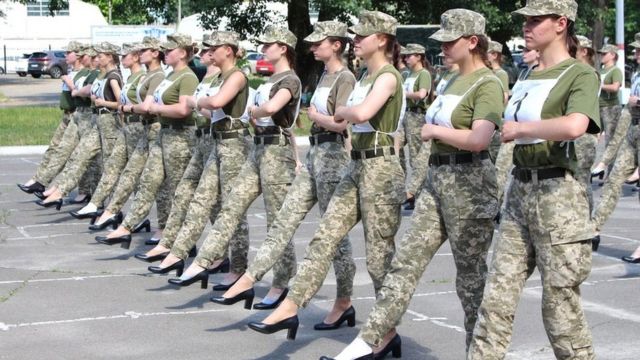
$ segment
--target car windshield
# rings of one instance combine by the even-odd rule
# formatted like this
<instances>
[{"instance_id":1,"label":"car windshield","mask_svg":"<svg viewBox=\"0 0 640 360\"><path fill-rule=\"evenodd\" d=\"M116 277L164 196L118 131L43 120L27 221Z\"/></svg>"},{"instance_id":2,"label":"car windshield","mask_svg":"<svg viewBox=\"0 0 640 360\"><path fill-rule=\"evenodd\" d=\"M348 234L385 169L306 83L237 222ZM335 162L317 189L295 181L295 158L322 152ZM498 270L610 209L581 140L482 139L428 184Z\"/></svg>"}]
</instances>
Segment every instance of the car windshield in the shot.
<instances>
[{"instance_id":1,"label":"car windshield","mask_svg":"<svg viewBox=\"0 0 640 360\"><path fill-rule=\"evenodd\" d=\"M31 58L39 58L46 57L47 55L46 53L42 52L36 52L31 55Z\"/></svg>"}]
</instances>

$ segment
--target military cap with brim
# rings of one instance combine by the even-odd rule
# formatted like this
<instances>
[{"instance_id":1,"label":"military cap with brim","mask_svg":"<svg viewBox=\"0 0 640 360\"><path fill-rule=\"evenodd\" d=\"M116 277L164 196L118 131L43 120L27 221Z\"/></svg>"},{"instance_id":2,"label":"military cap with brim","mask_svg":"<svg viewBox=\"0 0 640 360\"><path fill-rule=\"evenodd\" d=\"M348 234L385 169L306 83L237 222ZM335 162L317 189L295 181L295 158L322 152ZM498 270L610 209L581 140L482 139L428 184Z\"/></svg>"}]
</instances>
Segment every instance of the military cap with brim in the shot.
<instances>
[{"instance_id":1,"label":"military cap with brim","mask_svg":"<svg viewBox=\"0 0 640 360\"><path fill-rule=\"evenodd\" d=\"M215 47L225 45L229 45L237 47L239 46L240 37L238 33L230 31L215 31L209 35L209 39L203 40L203 45L209 47Z\"/></svg>"},{"instance_id":2,"label":"military cap with brim","mask_svg":"<svg viewBox=\"0 0 640 360\"><path fill-rule=\"evenodd\" d=\"M140 51L142 48L140 43L123 43L121 48L118 54L122 56L126 56L127 54L132 53L138 51Z\"/></svg>"},{"instance_id":3,"label":"military cap with brim","mask_svg":"<svg viewBox=\"0 0 640 360\"><path fill-rule=\"evenodd\" d=\"M178 48L196 47L194 46L196 45L193 41L191 36L187 34L175 33L167 36L167 41L162 43L160 46L163 49L168 50L172 50Z\"/></svg>"},{"instance_id":4,"label":"military cap with brim","mask_svg":"<svg viewBox=\"0 0 640 360\"><path fill-rule=\"evenodd\" d=\"M348 28L346 24L336 21L325 21L321 22L316 22L314 25L314 29L312 33L303 39L305 42L314 43L320 42L329 37L347 38L348 36L347 32Z\"/></svg>"},{"instance_id":5,"label":"military cap with brim","mask_svg":"<svg viewBox=\"0 0 640 360\"><path fill-rule=\"evenodd\" d=\"M145 36L142 41L141 45L143 49L147 49L156 50L160 51L161 49L162 42L158 39L153 37L147 36Z\"/></svg>"},{"instance_id":6,"label":"military cap with brim","mask_svg":"<svg viewBox=\"0 0 640 360\"><path fill-rule=\"evenodd\" d=\"M257 43L263 44L282 43L294 48L297 42L297 38L292 32L285 28L281 27L277 27L272 25L268 25L265 29L263 34L256 39Z\"/></svg>"},{"instance_id":7,"label":"military cap with brim","mask_svg":"<svg viewBox=\"0 0 640 360\"><path fill-rule=\"evenodd\" d=\"M493 52L502 53L503 49L503 45L496 41L491 41L489 44L488 50L489 52Z\"/></svg>"},{"instance_id":8,"label":"military cap with brim","mask_svg":"<svg viewBox=\"0 0 640 360\"><path fill-rule=\"evenodd\" d=\"M94 50L93 46L89 45L87 45L80 49L77 53L80 56L89 55L87 56L93 57L97 56L98 53Z\"/></svg>"},{"instance_id":9,"label":"military cap with brim","mask_svg":"<svg viewBox=\"0 0 640 360\"><path fill-rule=\"evenodd\" d=\"M525 16L536 16L553 15L566 16L570 21L575 21L577 13L578 5L575 0L527 0L525 7L512 12L513 14L517 14Z\"/></svg>"},{"instance_id":10,"label":"military cap with brim","mask_svg":"<svg viewBox=\"0 0 640 360\"><path fill-rule=\"evenodd\" d=\"M599 51L598 49L598 53L617 53L618 51L618 49L616 45L610 44L604 44L602 48Z\"/></svg>"},{"instance_id":11,"label":"military cap with brim","mask_svg":"<svg viewBox=\"0 0 640 360\"><path fill-rule=\"evenodd\" d=\"M592 41L588 38L584 36L580 35L575 36L577 37L579 44L580 47L583 48L593 48Z\"/></svg>"},{"instance_id":12,"label":"military cap with brim","mask_svg":"<svg viewBox=\"0 0 640 360\"><path fill-rule=\"evenodd\" d=\"M121 50L119 46L110 43L105 41L93 46L94 49L97 53L114 54L116 55L120 53Z\"/></svg>"},{"instance_id":13,"label":"military cap with brim","mask_svg":"<svg viewBox=\"0 0 640 360\"><path fill-rule=\"evenodd\" d=\"M83 48L83 46L80 42L76 41L70 41L66 47L63 49L67 52L77 52Z\"/></svg>"},{"instance_id":14,"label":"military cap with brim","mask_svg":"<svg viewBox=\"0 0 640 360\"><path fill-rule=\"evenodd\" d=\"M452 9L445 12L441 15L441 28L429 37L432 39L442 42L448 42L456 40L464 36L479 35L485 35L485 19L480 13L465 9Z\"/></svg>"},{"instance_id":15,"label":"military cap with brim","mask_svg":"<svg viewBox=\"0 0 640 360\"><path fill-rule=\"evenodd\" d=\"M637 48L640 48L640 33L636 33L634 37L634 40L631 44L630 42L630 46Z\"/></svg>"},{"instance_id":16,"label":"military cap with brim","mask_svg":"<svg viewBox=\"0 0 640 360\"><path fill-rule=\"evenodd\" d=\"M402 55L421 54L425 54L426 51L425 47L419 44L411 43L410 43L406 45L408 46L402 48L400 54Z\"/></svg>"},{"instance_id":17,"label":"military cap with brim","mask_svg":"<svg viewBox=\"0 0 640 360\"><path fill-rule=\"evenodd\" d=\"M398 22L395 18L382 12L364 10L359 15L358 22L359 23L348 28L349 32L364 37L379 33L396 36L396 33Z\"/></svg>"}]
</instances>

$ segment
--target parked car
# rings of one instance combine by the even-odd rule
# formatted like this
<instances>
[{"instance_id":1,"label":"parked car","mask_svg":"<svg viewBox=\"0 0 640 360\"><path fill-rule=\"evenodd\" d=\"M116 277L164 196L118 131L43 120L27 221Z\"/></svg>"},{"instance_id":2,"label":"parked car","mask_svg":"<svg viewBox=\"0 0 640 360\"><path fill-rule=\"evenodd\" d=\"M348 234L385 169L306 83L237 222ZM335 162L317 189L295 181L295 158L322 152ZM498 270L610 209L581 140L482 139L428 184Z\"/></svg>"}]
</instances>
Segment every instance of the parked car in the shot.
<instances>
[{"instance_id":1,"label":"parked car","mask_svg":"<svg viewBox=\"0 0 640 360\"><path fill-rule=\"evenodd\" d=\"M21 77L25 77L27 75L28 71L28 61L31 55L32 54L23 54L23 56L22 57L18 59L15 69L16 73Z\"/></svg>"},{"instance_id":2,"label":"parked car","mask_svg":"<svg viewBox=\"0 0 640 360\"><path fill-rule=\"evenodd\" d=\"M50 75L52 78L57 79L67 72L67 65L65 59L65 51L61 50L55 50L51 51L34 52L28 60L28 74L35 78L40 78L43 74Z\"/></svg>"},{"instance_id":3,"label":"parked car","mask_svg":"<svg viewBox=\"0 0 640 360\"><path fill-rule=\"evenodd\" d=\"M263 58L260 59L256 61L256 73L263 75L267 75L269 76L273 74L274 72L274 65L268 61Z\"/></svg>"},{"instance_id":4,"label":"parked car","mask_svg":"<svg viewBox=\"0 0 640 360\"><path fill-rule=\"evenodd\" d=\"M258 60L263 59L263 54L257 52L249 51L248 51L246 56L245 59L249 67L250 71L251 74L255 74L257 73L256 66Z\"/></svg>"}]
</instances>

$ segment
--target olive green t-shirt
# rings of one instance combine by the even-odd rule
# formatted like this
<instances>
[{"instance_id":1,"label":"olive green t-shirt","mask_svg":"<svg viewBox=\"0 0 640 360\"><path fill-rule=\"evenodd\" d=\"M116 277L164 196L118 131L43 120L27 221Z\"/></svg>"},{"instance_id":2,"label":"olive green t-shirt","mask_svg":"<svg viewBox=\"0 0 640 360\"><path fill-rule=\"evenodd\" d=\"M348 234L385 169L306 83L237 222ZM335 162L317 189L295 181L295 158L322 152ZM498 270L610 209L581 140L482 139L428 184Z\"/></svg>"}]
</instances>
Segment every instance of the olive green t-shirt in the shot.
<instances>
[{"instance_id":1,"label":"olive green t-shirt","mask_svg":"<svg viewBox=\"0 0 640 360\"><path fill-rule=\"evenodd\" d=\"M185 67L179 71L175 71L169 74L166 80L171 81L171 85L162 93L162 102L166 105L170 105L179 103L179 96L191 96L194 94L199 82L197 77L193 71L189 67ZM159 117L159 121L163 124L169 124L179 122L188 122L184 125L195 125L195 121L191 113L187 117L178 119L162 116Z\"/></svg>"},{"instance_id":2,"label":"olive green t-shirt","mask_svg":"<svg viewBox=\"0 0 640 360\"><path fill-rule=\"evenodd\" d=\"M127 91L126 96L129 102L133 104L138 104L136 93L136 89L140 81L144 77L145 71L140 69L139 71L130 75L127 79L125 86L129 86Z\"/></svg>"},{"instance_id":3,"label":"olive green t-shirt","mask_svg":"<svg viewBox=\"0 0 640 360\"><path fill-rule=\"evenodd\" d=\"M529 76L530 80L553 79L559 77L561 73L571 67L562 77L551 91L542 108L542 120L555 118L568 115L572 113L580 113L586 115L590 120L587 132L593 134L599 133L600 129L599 109L597 100L599 85L597 74L594 69L573 59L568 59L550 68L538 71L532 71ZM577 165L577 159L573 142L545 141L537 144L516 145L514 149L513 160L515 166L529 168L561 167L575 172Z\"/></svg>"},{"instance_id":4,"label":"olive green t-shirt","mask_svg":"<svg viewBox=\"0 0 640 360\"><path fill-rule=\"evenodd\" d=\"M141 101L144 102L147 96L152 95L156 88L165 78L165 74L162 68L159 68L152 71L147 72L140 80L137 87L136 91L138 92ZM157 118L153 115L148 114L143 116L143 120L147 122L153 121Z\"/></svg>"},{"instance_id":5,"label":"olive green t-shirt","mask_svg":"<svg viewBox=\"0 0 640 360\"><path fill-rule=\"evenodd\" d=\"M317 88L322 88L331 87L327 100L326 107L329 115L333 115L337 107L341 106L345 106L356 82L355 76L348 69L344 68L332 74L326 74L326 72L318 84ZM329 131L314 123L313 123L309 133L314 134Z\"/></svg>"},{"instance_id":6,"label":"olive green t-shirt","mask_svg":"<svg viewBox=\"0 0 640 360\"><path fill-rule=\"evenodd\" d=\"M397 130L400 116L403 104L403 81L400 74L393 65L387 64L373 74L366 73L360 81L361 86L366 86L370 84L372 89L377 78L383 74L390 73L396 77L396 91L390 96L382 107L369 121L370 125L375 129L381 132L388 133L393 133ZM374 148L376 137L376 132L371 132L363 133L353 132L352 141L352 145L353 149L358 150ZM394 146L394 141L392 136L385 134L377 134L378 141L377 146Z\"/></svg>"},{"instance_id":7,"label":"olive green t-shirt","mask_svg":"<svg viewBox=\"0 0 640 360\"><path fill-rule=\"evenodd\" d=\"M100 72L97 68L93 70L85 68L79 72L76 76L80 76L78 78L86 76L85 80L81 86L84 87L88 85L92 85L97 78ZM78 96L74 98L76 107L91 107L91 101L90 97L82 97Z\"/></svg>"},{"instance_id":8,"label":"olive green t-shirt","mask_svg":"<svg viewBox=\"0 0 640 360\"><path fill-rule=\"evenodd\" d=\"M622 73L619 68L614 65L612 67L606 68L601 69L600 73L603 78L603 85L608 85L612 84L616 82L622 84ZM599 107L605 107L619 105L620 103L618 97L618 91L614 92L609 92L602 90L600 94L599 103Z\"/></svg>"},{"instance_id":9,"label":"olive green t-shirt","mask_svg":"<svg viewBox=\"0 0 640 360\"><path fill-rule=\"evenodd\" d=\"M244 87L238 92L234 98L221 108L226 115L234 119L237 119L242 116L246 108L249 94L249 83L245 76L246 83ZM222 85L227 79L235 73L241 71L236 66L221 74L214 85ZM233 121L229 124L229 120L219 121L219 126L224 126L224 129L238 129L246 127L241 121Z\"/></svg>"},{"instance_id":10,"label":"olive green t-shirt","mask_svg":"<svg viewBox=\"0 0 640 360\"><path fill-rule=\"evenodd\" d=\"M218 79L221 74L218 72L212 75L205 76L202 80L198 85L195 92L196 98L201 92L205 92L213 86L214 81ZM196 110L194 110L193 115L195 119L197 127L201 127L208 126L210 122L210 119L202 115Z\"/></svg>"},{"instance_id":11,"label":"olive green t-shirt","mask_svg":"<svg viewBox=\"0 0 640 360\"><path fill-rule=\"evenodd\" d=\"M445 72L441 74L437 82L437 85L435 91L435 95L441 95L444 91L445 90L448 83L452 78L458 74L458 71L454 71L446 70Z\"/></svg>"},{"instance_id":12,"label":"olive green t-shirt","mask_svg":"<svg viewBox=\"0 0 640 360\"><path fill-rule=\"evenodd\" d=\"M296 110L297 110L301 94L301 83L299 78L293 70L289 70L272 76L267 80L267 83L274 83L269 96L270 100L281 89L287 89L291 94L291 99L286 105L274 114L271 117L275 124L283 128L290 128L294 123L296 119Z\"/></svg>"},{"instance_id":13,"label":"olive green t-shirt","mask_svg":"<svg viewBox=\"0 0 640 360\"><path fill-rule=\"evenodd\" d=\"M493 71L497 78L498 77L503 88L503 92L509 92L509 78L507 72L503 69L501 68Z\"/></svg>"},{"instance_id":14,"label":"olive green t-shirt","mask_svg":"<svg viewBox=\"0 0 640 360\"><path fill-rule=\"evenodd\" d=\"M68 111L75 111L76 103L74 99L71 94L71 90L62 90L60 98L60 109ZM74 85L82 76L86 76L88 73L88 71L82 71L86 69L82 69L69 74ZM67 88L64 84L62 88Z\"/></svg>"},{"instance_id":15,"label":"olive green t-shirt","mask_svg":"<svg viewBox=\"0 0 640 360\"><path fill-rule=\"evenodd\" d=\"M452 78L444 91L443 95L451 95L464 96L460 101L453 111L451 117L451 123L454 129L462 129L467 130L472 128L472 125L475 120L486 120L495 124L496 128L500 127L502 123L502 116L504 109L504 96L502 86L499 81L493 73L491 69L485 67L472 73L463 76L458 74ZM432 141L432 154L439 153L447 153L460 152L461 150L436 139Z\"/></svg>"},{"instance_id":16,"label":"olive green t-shirt","mask_svg":"<svg viewBox=\"0 0 640 360\"><path fill-rule=\"evenodd\" d=\"M407 79L406 78L405 83L409 80L416 79L414 85L412 89L405 89L406 91L415 92L419 91L421 89L427 89L427 96L421 100L415 100L407 98L407 109L412 109L419 108L425 111L428 106L429 94L431 92L431 88L432 80L431 75L428 70L422 69L417 72L411 72Z\"/></svg>"}]
</instances>

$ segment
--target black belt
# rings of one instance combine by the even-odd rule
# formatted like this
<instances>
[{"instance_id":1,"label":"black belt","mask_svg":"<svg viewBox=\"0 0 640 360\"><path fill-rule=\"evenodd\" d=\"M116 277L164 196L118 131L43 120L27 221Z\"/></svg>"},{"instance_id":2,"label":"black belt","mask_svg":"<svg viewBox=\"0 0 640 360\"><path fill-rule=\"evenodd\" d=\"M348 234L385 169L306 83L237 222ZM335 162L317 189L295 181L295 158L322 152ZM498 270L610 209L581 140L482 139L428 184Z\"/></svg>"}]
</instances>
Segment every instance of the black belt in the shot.
<instances>
[{"instance_id":1,"label":"black belt","mask_svg":"<svg viewBox=\"0 0 640 360\"><path fill-rule=\"evenodd\" d=\"M429 165L432 166L451 165L471 163L490 158L488 151L483 151L479 153L473 153L469 152L461 153L439 154L432 154L429 158Z\"/></svg>"},{"instance_id":2,"label":"black belt","mask_svg":"<svg viewBox=\"0 0 640 360\"><path fill-rule=\"evenodd\" d=\"M262 144L263 145L286 145L290 144L290 140L289 137L283 135L284 139L284 144L281 144L280 139L281 135L258 135L254 136L254 144L258 145Z\"/></svg>"},{"instance_id":3,"label":"black belt","mask_svg":"<svg viewBox=\"0 0 640 360\"><path fill-rule=\"evenodd\" d=\"M342 134L334 133L320 133L309 136L309 140L311 145L318 145L327 142L339 142L343 143L344 142L344 138Z\"/></svg>"},{"instance_id":4,"label":"black belt","mask_svg":"<svg viewBox=\"0 0 640 360\"><path fill-rule=\"evenodd\" d=\"M161 124L161 128L164 129L182 130L187 129L191 129L195 126L179 123L175 123L173 124Z\"/></svg>"},{"instance_id":5,"label":"black belt","mask_svg":"<svg viewBox=\"0 0 640 360\"><path fill-rule=\"evenodd\" d=\"M129 115L125 115L124 117L124 121L127 123L133 123L140 122L141 120L141 116L137 114L131 114Z\"/></svg>"},{"instance_id":6,"label":"black belt","mask_svg":"<svg viewBox=\"0 0 640 360\"><path fill-rule=\"evenodd\" d=\"M568 170L563 168L555 167L554 168L534 169L519 168L515 168L511 171L514 178L522 182L529 182L533 181L536 182L542 180L556 178L560 178L564 177L568 173L572 173Z\"/></svg>"},{"instance_id":7,"label":"black belt","mask_svg":"<svg viewBox=\"0 0 640 360\"><path fill-rule=\"evenodd\" d=\"M407 108L406 111L421 114L425 114L425 110L421 108L417 107L413 108Z\"/></svg>"},{"instance_id":8,"label":"black belt","mask_svg":"<svg viewBox=\"0 0 640 360\"><path fill-rule=\"evenodd\" d=\"M198 138L202 136L203 135L207 135L211 133L211 128L209 127L202 127L204 128L199 128L195 130L195 134Z\"/></svg>"},{"instance_id":9,"label":"black belt","mask_svg":"<svg viewBox=\"0 0 640 360\"><path fill-rule=\"evenodd\" d=\"M248 129L238 129L240 130L224 131L214 131L211 135L217 140L238 139L250 135L250 133Z\"/></svg>"},{"instance_id":10,"label":"black belt","mask_svg":"<svg viewBox=\"0 0 640 360\"><path fill-rule=\"evenodd\" d=\"M633 126L640 124L640 118L632 118L631 121L631 125L635 125Z\"/></svg>"},{"instance_id":11,"label":"black belt","mask_svg":"<svg viewBox=\"0 0 640 360\"><path fill-rule=\"evenodd\" d=\"M105 107L101 107L99 108L93 108L92 111L93 114L99 114L112 113L115 111Z\"/></svg>"},{"instance_id":12,"label":"black belt","mask_svg":"<svg viewBox=\"0 0 640 360\"><path fill-rule=\"evenodd\" d=\"M353 160L368 159L383 156L385 155L385 151L389 155L395 155L395 148L391 147L381 147L377 149L363 150L351 150L351 159Z\"/></svg>"}]
</instances>

